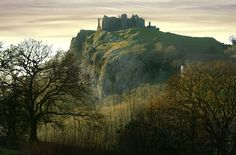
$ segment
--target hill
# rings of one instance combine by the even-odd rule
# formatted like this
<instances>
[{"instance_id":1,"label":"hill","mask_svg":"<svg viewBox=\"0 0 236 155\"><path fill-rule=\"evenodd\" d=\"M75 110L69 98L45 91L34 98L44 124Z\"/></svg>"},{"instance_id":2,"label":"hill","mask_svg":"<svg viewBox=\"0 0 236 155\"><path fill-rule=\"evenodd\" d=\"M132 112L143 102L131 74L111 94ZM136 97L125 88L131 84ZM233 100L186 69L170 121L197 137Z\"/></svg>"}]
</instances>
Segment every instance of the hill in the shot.
<instances>
[{"instance_id":1,"label":"hill","mask_svg":"<svg viewBox=\"0 0 236 155\"><path fill-rule=\"evenodd\" d=\"M165 82L168 78L170 76L177 72L182 64L194 61L202 61L214 59L219 59L227 57L224 53L226 46L213 38L205 37L204 38L196 37L183 36L167 32L162 32L157 29L141 28L133 28L129 29L111 32L103 31L99 31L81 30L76 37L71 40L70 52L74 53L83 63L84 67L92 74L97 91L100 96L121 93L125 91L129 91L138 86L145 83L158 84Z\"/></svg>"}]
</instances>

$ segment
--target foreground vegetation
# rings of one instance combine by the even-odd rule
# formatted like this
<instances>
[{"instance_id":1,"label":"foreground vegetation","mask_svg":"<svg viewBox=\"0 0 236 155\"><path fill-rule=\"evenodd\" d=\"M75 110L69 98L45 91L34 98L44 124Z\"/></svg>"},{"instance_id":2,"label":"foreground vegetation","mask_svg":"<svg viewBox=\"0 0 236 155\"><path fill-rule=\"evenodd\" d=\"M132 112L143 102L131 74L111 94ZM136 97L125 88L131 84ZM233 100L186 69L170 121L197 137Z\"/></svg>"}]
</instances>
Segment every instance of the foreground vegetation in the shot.
<instances>
[{"instance_id":1,"label":"foreground vegetation","mask_svg":"<svg viewBox=\"0 0 236 155\"><path fill-rule=\"evenodd\" d=\"M232 155L236 154L236 63L226 60L186 64L180 73L175 74L164 85L151 85L145 84L121 94L109 96L100 100L95 97L91 88L90 78L84 69L80 68L80 64L69 54L55 54L50 57L50 48L34 40L29 40L5 50L1 50L0 63L1 67L0 74L0 146L0 154L48 155L81 154L107 155L111 154L160 155L199 155ZM229 52L234 53L232 46Z\"/></svg>"}]
</instances>

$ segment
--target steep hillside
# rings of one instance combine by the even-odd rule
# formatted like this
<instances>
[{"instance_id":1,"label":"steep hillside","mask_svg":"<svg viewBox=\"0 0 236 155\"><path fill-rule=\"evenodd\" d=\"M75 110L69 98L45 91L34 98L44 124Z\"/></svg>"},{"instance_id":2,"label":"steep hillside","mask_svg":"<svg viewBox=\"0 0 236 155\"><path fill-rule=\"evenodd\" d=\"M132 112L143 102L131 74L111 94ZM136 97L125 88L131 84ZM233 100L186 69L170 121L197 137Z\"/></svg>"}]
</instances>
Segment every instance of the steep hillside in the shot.
<instances>
[{"instance_id":1,"label":"steep hillside","mask_svg":"<svg viewBox=\"0 0 236 155\"><path fill-rule=\"evenodd\" d=\"M130 29L112 32L100 31L92 31L82 30L76 37L72 39L70 51L76 54L80 60L82 60L84 65L88 71L90 71L94 78L94 83L97 89L98 95L107 95L131 90L141 84L146 83L163 83L169 76L178 71L181 64L187 61L194 61L214 59L225 57L224 52L224 45L213 38L202 38L183 36L170 33L166 33L156 30L158 29L134 28Z\"/></svg>"}]
</instances>

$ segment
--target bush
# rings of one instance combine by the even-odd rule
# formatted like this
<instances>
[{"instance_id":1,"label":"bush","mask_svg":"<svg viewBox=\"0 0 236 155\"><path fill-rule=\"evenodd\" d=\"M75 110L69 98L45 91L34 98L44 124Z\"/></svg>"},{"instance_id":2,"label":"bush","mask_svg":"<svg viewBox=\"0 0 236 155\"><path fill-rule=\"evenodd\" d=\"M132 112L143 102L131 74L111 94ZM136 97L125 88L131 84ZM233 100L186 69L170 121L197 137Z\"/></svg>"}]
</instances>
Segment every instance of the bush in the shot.
<instances>
[{"instance_id":1,"label":"bush","mask_svg":"<svg viewBox=\"0 0 236 155\"><path fill-rule=\"evenodd\" d=\"M126 154L147 155L152 155L156 154L160 155L165 154L171 155L174 154L176 155L178 141L176 140L179 140L170 133L169 134L169 130L166 130L160 126L157 120L157 115L155 115L156 118L152 117L150 109L146 109L144 112L140 112L136 113L136 117L135 118L125 125L124 130L123 128L119 134L118 145L117 151L118 150L119 154Z\"/></svg>"}]
</instances>

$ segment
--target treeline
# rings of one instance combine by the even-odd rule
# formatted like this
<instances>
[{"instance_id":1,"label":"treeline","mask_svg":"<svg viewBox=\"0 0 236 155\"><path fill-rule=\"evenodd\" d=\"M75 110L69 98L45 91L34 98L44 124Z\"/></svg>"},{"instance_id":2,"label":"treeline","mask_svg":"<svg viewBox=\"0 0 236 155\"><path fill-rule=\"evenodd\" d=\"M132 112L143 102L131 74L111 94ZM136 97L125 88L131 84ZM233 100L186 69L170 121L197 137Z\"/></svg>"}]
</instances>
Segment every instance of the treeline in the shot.
<instances>
[{"instance_id":1,"label":"treeline","mask_svg":"<svg viewBox=\"0 0 236 155\"><path fill-rule=\"evenodd\" d=\"M196 63L186 66L182 73L170 79L160 96L155 97L150 103L145 110L141 111L136 114L136 118L129 122L122 131L118 143L118 150L123 154L144 154L177 155L175 154L184 155L211 155L232 155L236 154L236 64L229 61L212 61L214 62Z\"/></svg>"}]
</instances>

